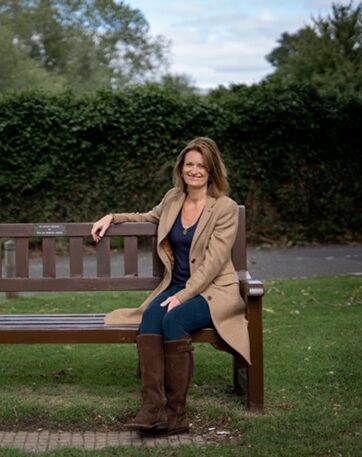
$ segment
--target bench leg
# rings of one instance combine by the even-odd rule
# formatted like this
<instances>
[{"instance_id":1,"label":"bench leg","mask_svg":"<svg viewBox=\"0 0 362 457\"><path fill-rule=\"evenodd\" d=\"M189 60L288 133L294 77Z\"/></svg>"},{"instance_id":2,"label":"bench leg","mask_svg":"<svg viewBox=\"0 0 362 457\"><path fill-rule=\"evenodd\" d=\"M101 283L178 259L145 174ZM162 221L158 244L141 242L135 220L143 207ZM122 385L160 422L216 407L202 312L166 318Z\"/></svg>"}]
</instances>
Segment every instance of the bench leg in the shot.
<instances>
[{"instance_id":1,"label":"bench leg","mask_svg":"<svg viewBox=\"0 0 362 457\"><path fill-rule=\"evenodd\" d=\"M264 405L264 378L263 355L263 342L262 319L262 313L261 298L257 297L249 297L248 304L248 314L250 343L251 365L247 367L248 375L248 405L249 409L262 412Z\"/></svg>"},{"instance_id":2,"label":"bench leg","mask_svg":"<svg viewBox=\"0 0 362 457\"><path fill-rule=\"evenodd\" d=\"M243 357L238 354L233 356L233 380L234 390L237 395L242 396L248 397L248 376L247 365Z\"/></svg>"},{"instance_id":3,"label":"bench leg","mask_svg":"<svg viewBox=\"0 0 362 457\"><path fill-rule=\"evenodd\" d=\"M235 355L233 358L233 379L234 391L238 396L245 397L247 406L248 409L256 411L262 411L264 402L263 381L260 370L253 365L250 367L240 355Z\"/></svg>"},{"instance_id":4,"label":"bench leg","mask_svg":"<svg viewBox=\"0 0 362 457\"><path fill-rule=\"evenodd\" d=\"M257 367L253 364L247 368L248 372L248 408L251 410L262 412L264 405L264 390L262 374L262 367Z\"/></svg>"}]
</instances>

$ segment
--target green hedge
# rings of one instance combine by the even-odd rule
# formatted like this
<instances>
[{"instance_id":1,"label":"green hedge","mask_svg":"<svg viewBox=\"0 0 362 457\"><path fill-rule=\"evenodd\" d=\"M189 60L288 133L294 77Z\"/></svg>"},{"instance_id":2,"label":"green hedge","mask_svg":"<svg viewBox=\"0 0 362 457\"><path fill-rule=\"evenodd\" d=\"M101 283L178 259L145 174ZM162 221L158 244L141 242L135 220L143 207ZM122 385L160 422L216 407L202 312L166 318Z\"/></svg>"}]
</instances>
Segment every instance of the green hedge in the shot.
<instances>
[{"instance_id":1,"label":"green hedge","mask_svg":"<svg viewBox=\"0 0 362 457\"><path fill-rule=\"evenodd\" d=\"M312 89L305 87L285 91L273 89L265 85L227 97L222 106L234 115L225 133L228 144L227 150L234 163L232 180L238 196L245 196L248 209L248 218L254 233L273 238L286 237L298 241L317 239L326 241L340 237L353 237L361 233L362 169L362 145L361 141L362 109L361 100L339 100L320 96Z\"/></svg>"},{"instance_id":2,"label":"green hedge","mask_svg":"<svg viewBox=\"0 0 362 457\"><path fill-rule=\"evenodd\" d=\"M361 201L361 164L360 127L362 119L362 103L355 100L340 101L321 97L310 88L291 88L284 92L261 85L250 88L234 89L207 97L183 96L155 86L138 87L121 92L100 92L91 96L79 98L70 93L54 96L37 93L20 93L0 99L0 199L1 222L93 221L108 211L144 211L156 204L171 184L171 173L176 156L186 143L195 136L211 136L218 142L229 170L232 195L238 202L247 204L250 237L277 239L284 237L294 240L333 239L340 237L357 237L361 232L361 215L357 203Z\"/></svg>"}]
</instances>

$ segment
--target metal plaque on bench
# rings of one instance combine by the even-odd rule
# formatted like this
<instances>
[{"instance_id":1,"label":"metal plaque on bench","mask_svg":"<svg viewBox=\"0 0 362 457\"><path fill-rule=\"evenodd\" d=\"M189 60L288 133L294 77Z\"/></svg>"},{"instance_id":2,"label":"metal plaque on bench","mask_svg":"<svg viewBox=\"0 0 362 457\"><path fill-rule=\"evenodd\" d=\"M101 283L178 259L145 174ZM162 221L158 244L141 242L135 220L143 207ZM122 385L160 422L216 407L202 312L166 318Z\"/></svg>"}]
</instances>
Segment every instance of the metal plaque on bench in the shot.
<instances>
[{"instance_id":1,"label":"metal plaque on bench","mask_svg":"<svg viewBox=\"0 0 362 457\"><path fill-rule=\"evenodd\" d=\"M34 235L37 236L52 236L50 237L59 236L64 236L66 233L65 225L59 224L35 224L34 227Z\"/></svg>"}]
</instances>

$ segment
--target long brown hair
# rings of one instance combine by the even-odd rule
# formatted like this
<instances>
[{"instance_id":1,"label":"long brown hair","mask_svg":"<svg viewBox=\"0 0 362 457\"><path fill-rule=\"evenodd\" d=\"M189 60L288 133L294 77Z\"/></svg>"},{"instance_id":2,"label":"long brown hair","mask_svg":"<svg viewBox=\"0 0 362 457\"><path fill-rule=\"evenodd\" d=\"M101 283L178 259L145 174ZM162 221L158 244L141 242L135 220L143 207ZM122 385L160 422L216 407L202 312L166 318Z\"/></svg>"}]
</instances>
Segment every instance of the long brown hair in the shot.
<instances>
[{"instance_id":1,"label":"long brown hair","mask_svg":"<svg viewBox=\"0 0 362 457\"><path fill-rule=\"evenodd\" d=\"M191 141L180 153L177 159L173 172L173 179L175 187L177 187L185 191L186 190L186 186L182 176L182 171L184 163L184 159L187 152L194 150L200 152L203 156L205 166L209 174L209 179L208 194L213 197L217 198L228 194L229 190L229 186L227 178L227 171L216 142L207 137L198 137Z\"/></svg>"}]
</instances>

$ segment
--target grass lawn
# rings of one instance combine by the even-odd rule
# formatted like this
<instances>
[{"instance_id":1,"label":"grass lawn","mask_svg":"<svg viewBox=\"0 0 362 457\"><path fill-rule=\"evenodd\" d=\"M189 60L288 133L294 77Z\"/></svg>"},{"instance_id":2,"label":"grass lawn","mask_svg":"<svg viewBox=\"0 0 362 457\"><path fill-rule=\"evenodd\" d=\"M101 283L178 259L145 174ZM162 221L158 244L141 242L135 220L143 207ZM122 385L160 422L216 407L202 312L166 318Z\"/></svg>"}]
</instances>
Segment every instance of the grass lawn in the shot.
<instances>
[{"instance_id":1,"label":"grass lawn","mask_svg":"<svg viewBox=\"0 0 362 457\"><path fill-rule=\"evenodd\" d=\"M362 278L356 276L333 277L266 282L267 291L264 302L264 331L266 408L264 414L253 414L246 411L242 403L231 391L231 357L206 345L195 345L196 370L189 396L189 410L195 434L204 434L211 440L207 447L113 448L92 452L70 449L38 454L43 457L138 456L208 456L327 457L358 457L362 454ZM40 345L18 346L2 345L1 349L0 370L1 399L0 406L0 430L36 430L40 428L55 430L91 430L122 429L125 421L138 410L141 389L136 374L137 357L134 345ZM45 312L105 312L121 306L136 306L141 303L146 293L91 293L44 295L7 300L0 298L0 313ZM20 451L0 449L0 457L18 457L27 455Z\"/></svg>"}]
</instances>

